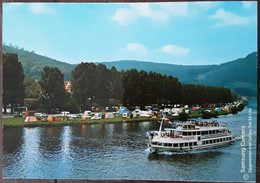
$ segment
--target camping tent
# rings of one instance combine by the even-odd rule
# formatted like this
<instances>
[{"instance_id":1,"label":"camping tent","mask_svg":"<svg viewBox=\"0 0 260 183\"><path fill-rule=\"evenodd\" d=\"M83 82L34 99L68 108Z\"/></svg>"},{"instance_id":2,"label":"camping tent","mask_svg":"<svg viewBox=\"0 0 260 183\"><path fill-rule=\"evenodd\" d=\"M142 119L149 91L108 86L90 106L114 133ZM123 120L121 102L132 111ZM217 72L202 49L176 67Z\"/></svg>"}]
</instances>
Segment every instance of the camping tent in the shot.
<instances>
[{"instance_id":1,"label":"camping tent","mask_svg":"<svg viewBox=\"0 0 260 183\"><path fill-rule=\"evenodd\" d=\"M81 120L82 119L83 120L87 120L87 117L86 116L82 116Z\"/></svg>"},{"instance_id":2,"label":"camping tent","mask_svg":"<svg viewBox=\"0 0 260 183\"><path fill-rule=\"evenodd\" d=\"M56 116L48 116L47 121L60 121L60 118Z\"/></svg>"},{"instance_id":3,"label":"camping tent","mask_svg":"<svg viewBox=\"0 0 260 183\"><path fill-rule=\"evenodd\" d=\"M118 112L118 114L128 113L130 111L127 109L120 109Z\"/></svg>"},{"instance_id":4,"label":"camping tent","mask_svg":"<svg viewBox=\"0 0 260 183\"><path fill-rule=\"evenodd\" d=\"M106 120L108 118L114 118L114 117L113 113L106 113L105 116Z\"/></svg>"},{"instance_id":5,"label":"camping tent","mask_svg":"<svg viewBox=\"0 0 260 183\"><path fill-rule=\"evenodd\" d=\"M24 122L37 122L38 121L36 117L32 116L28 116L26 117Z\"/></svg>"}]
</instances>

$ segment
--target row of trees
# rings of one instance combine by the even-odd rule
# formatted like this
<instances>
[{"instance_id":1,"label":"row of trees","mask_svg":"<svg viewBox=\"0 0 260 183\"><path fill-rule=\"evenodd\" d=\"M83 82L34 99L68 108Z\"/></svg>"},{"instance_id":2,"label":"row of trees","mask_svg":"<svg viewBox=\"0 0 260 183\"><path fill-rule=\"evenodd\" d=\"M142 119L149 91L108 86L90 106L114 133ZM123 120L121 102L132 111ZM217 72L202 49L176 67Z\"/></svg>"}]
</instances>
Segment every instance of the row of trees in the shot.
<instances>
[{"instance_id":1,"label":"row of trees","mask_svg":"<svg viewBox=\"0 0 260 183\"><path fill-rule=\"evenodd\" d=\"M202 105L209 103L227 103L232 101L232 95L230 90L226 88L200 85L185 84L181 84L177 78L153 72L139 71L133 69L119 72L114 66L110 70L103 64L96 65L93 63L81 63L71 72L72 80L72 94L65 91L64 84L64 76L58 68L44 67L41 75L41 79L37 81L31 78L24 78L22 67L17 54L4 54L4 71L3 90L4 94L3 101L5 112L8 105L13 107L23 104L24 98L29 98L34 100L26 100L34 110L40 109L46 112L53 112L56 110L67 110L76 112L82 110L90 109L93 105L105 107L105 106L122 104L128 107L151 105L152 104L173 104L179 103L191 105L196 104Z\"/></svg>"},{"instance_id":2,"label":"row of trees","mask_svg":"<svg viewBox=\"0 0 260 183\"><path fill-rule=\"evenodd\" d=\"M130 69L132 70L122 71L123 95L123 104L128 107L140 106L143 107L146 105L154 104L158 104L158 105L167 103L180 103L181 91L181 84L178 79L171 76L163 75L158 73L152 72L147 73L147 72L143 70L139 72L135 69Z\"/></svg>"},{"instance_id":3,"label":"row of trees","mask_svg":"<svg viewBox=\"0 0 260 183\"><path fill-rule=\"evenodd\" d=\"M109 69L103 64L96 65L93 63L81 63L71 72L72 78L72 95L75 99L82 110L90 108L94 103L100 106L105 106L119 104L121 100L122 96L122 89L121 74L117 71L115 67Z\"/></svg>"}]
</instances>

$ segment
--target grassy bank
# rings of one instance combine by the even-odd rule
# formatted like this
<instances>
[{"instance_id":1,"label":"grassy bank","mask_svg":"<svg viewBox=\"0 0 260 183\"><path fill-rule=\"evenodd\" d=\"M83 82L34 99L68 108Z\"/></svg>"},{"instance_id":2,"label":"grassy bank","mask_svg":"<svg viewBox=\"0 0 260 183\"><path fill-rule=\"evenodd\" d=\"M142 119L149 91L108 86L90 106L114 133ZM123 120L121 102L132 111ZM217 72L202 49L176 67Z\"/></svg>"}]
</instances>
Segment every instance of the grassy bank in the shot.
<instances>
[{"instance_id":1,"label":"grassy bank","mask_svg":"<svg viewBox=\"0 0 260 183\"><path fill-rule=\"evenodd\" d=\"M141 117L129 119L120 117L117 117L110 119L90 120L92 119L86 120L81 120L79 119L71 121L59 121L43 122L37 121L39 122L24 122L25 118L23 117L16 117L14 118L3 118L3 126L6 127L13 127L18 126L31 127L46 126L65 125L87 124L109 123L126 122L134 122L151 121L155 121L159 120L155 118L151 118Z\"/></svg>"},{"instance_id":2,"label":"grassy bank","mask_svg":"<svg viewBox=\"0 0 260 183\"><path fill-rule=\"evenodd\" d=\"M3 126L6 127L13 127L18 126L31 127L48 126L63 125L67 125L86 124L90 124L107 123L128 122L132 122L153 121L158 121L158 118L142 117L127 119L129 118L123 118L120 114L120 116L110 119L90 120L92 119L85 120L81 120L80 118L76 120L67 121L63 120L59 121L43 122L40 121L36 122L24 122L25 118L23 117L13 117L9 116L3 118ZM218 112L214 111L214 108L210 108L206 110L209 110L211 114L208 119L209 119L214 116L215 117L219 116L220 115L225 115L230 114L233 112L220 111ZM202 112L193 112L189 114L188 114L187 118L195 118L204 117ZM173 121L179 119L179 116L170 116L169 119ZM241 109L240 111L244 109L244 105L248 105L247 104L246 102Z\"/></svg>"},{"instance_id":3,"label":"grassy bank","mask_svg":"<svg viewBox=\"0 0 260 183\"><path fill-rule=\"evenodd\" d=\"M152 121L158 121L158 118L154 118L142 117L128 119L128 118L117 117L110 119L90 120L92 119L84 120L79 119L75 120L67 121L60 120L62 121L40 122L42 121L34 122L24 122L25 118L23 117L14 117L12 118L3 118L3 126L6 127L13 127L18 126L31 127L50 126L63 125L67 125L86 124L93 124L106 123L133 122ZM189 113L189 118L195 118L202 117L202 113L194 112L190 114ZM178 120L178 116L173 116L175 117L170 117L171 120ZM221 115L225 115L229 113L224 112L222 113L218 114Z\"/></svg>"}]
</instances>

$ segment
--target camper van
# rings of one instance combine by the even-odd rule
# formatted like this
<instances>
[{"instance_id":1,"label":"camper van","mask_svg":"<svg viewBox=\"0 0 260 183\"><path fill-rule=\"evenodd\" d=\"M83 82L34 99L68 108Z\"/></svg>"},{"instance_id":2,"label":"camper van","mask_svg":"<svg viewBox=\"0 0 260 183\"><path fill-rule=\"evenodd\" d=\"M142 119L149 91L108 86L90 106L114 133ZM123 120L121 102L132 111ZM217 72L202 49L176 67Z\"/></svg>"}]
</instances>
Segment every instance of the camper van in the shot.
<instances>
[{"instance_id":1,"label":"camper van","mask_svg":"<svg viewBox=\"0 0 260 183\"><path fill-rule=\"evenodd\" d=\"M62 111L60 116L64 117L68 117L70 120L74 120L77 119L77 115L73 114L69 114L71 113L68 111Z\"/></svg>"},{"instance_id":2,"label":"camper van","mask_svg":"<svg viewBox=\"0 0 260 183\"><path fill-rule=\"evenodd\" d=\"M152 116L151 111L140 111L140 117L151 117Z\"/></svg>"},{"instance_id":3,"label":"camper van","mask_svg":"<svg viewBox=\"0 0 260 183\"><path fill-rule=\"evenodd\" d=\"M91 118L91 111L84 111L83 115L81 116L84 117Z\"/></svg>"}]
</instances>

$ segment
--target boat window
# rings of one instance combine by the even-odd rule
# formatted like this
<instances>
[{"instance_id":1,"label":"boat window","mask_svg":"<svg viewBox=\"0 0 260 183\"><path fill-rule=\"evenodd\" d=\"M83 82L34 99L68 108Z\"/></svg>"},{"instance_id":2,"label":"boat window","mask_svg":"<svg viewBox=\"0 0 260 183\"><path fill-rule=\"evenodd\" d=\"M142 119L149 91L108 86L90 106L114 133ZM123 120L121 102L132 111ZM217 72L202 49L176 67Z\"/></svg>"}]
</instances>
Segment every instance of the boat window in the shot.
<instances>
[{"instance_id":1,"label":"boat window","mask_svg":"<svg viewBox=\"0 0 260 183\"><path fill-rule=\"evenodd\" d=\"M201 140L201 137L199 135L198 140Z\"/></svg>"},{"instance_id":2,"label":"boat window","mask_svg":"<svg viewBox=\"0 0 260 183\"><path fill-rule=\"evenodd\" d=\"M178 144L173 144L173 147L178 147Z\"/></svg>"},{"instance_id":3,"label":"boat window","mask_svg":"<svg viewBox=\"0 0 260 183\"><path fill-rule=\"evenodd\" d=\"M168 143L168 147L172 147L172 144L170 143Z\"/></svg>"},{"instance_id":4,"label":"boat window","mask_svg":"<svg viewBox=\"0 0 260 183\"><path fill-rule=\"evenodd\" d=\"M188 146L188 143L185 143L185 146Z\"/></svg>"},{"instance_id":5,"label":"boat window","mask_svg":"<svg viewBox=\"0 0 260 183\"><path fill-rule=\"evenodd\" d=\"M180 143L180 147L184 146L183 145L183 143Z\"/></svg>"},{"instance_id":6,"label":"boat window","mask_svg":"<svg viewBox=\"0 0 260 183\"><path fill-rule=\"evenodd\" d=\"M203 141L202 143L204 146L205 142L205 141Z\"/></svg>"},{"instance_id":7,"label":"boat window","mask_svg":"<svg viewBox=\"0 0 260 183\"><path fill-rule=\"evenodd\" d=\"M213 140L213 143L216 143L216 140Z\"/></svg>"},{"instance_id":8,"label":"boat window","mask_svg":"<svg viewBox=\"0 0 260 183\"><path fill-rule=\"evenodd\" d=\"M163 144L160 142L158 142L158 145L161 146Z\"/></svg>"},{"instance_id":9,"label":"boat window","mask_svg":"<svg viewBox=\"0 0 260 183\"><path fill-rule=\"evenodd\" d=\"M217 142L219 142L219 139L217 139Z\"/></svg>"},{"instance_id":10,"label":"boat window","mask_svg":"<svg viewBox=\"0 0 260 183\"><path fill-rule=\"evenodd\" d=\"M223 139L220 139L220 141L221 143Z\"/></svg>"},{"instance_id":11,"label":"boat window","mask_svg":"<svg viewBox=\"0 0 260 183\"><path fill-rule=\"evenodd\" d=\"M183 132L183 135L186 136L187 136L187 132Z\"/></svg>"},{"instance_id":12,"label":"boat window","mask_svg":"<svg viewBox=\"0 0 260 183\"><path fill-rule=\"evenodd\" d=\"M192 146L194 144L190 142L189 145L190 146Z\"/></svg>"},{"instance_id":13,"label":"boat window","mask_svg":"<svg viewBox=\"0 0 260 183\"><path fill-rule=\"evenodd\" d=\"M209 141L206 141L206 144L209 144Z\"/></svg>"},{"instance_id":14,"label":"boat window","mask_svg":"<svg viewBox=\"0 0 260 183\"><path fill-rule=\"evenodd\" d=\"M207 135L208 133L208 131L204 131L203 130L202 135Z\"/></svg>"},{"instance_id":15,"label":"boat window","mask_svg":"<svg viewBox=\"0 0 260 183\"><path fill-rule=\"evenodd\" d=\"M202 134L199 132L201 131L197 132L197 136L198 135Z\"/></svg>"},{"instance_id":16,"label":"boat window","mask_svg":"<svg viewBox=\"0 0 260 183\"><path fill-rule=\"evenodd\" d=\"M210 143L212 143L212 140L210 140Z\"/></svg>"},{"instance_id":17,"label":"boat window","mask_svg":"<svg viewBox=\"0 0 260 183\"><path fill-rule=\"evenodd\" d=\"M157 142L152 142L152 144L157 145Z\"/></svg>"},{"instance_id":18,"label":"boat window","mask_svg":"<svg viewBox=\"0 0 260 183\"><path fill-rule=\"evenodd\" d=\"M210 131L209 130L209 134L212 134L214 132Z\"/></svg>"},{"instance_id":19,"label":"boat window","mask_svg":"<svg viewBox=\"0 0 260 183\"><path fill-rule=\"evenodd\" d=\"M188 136L191 136L191 132L188 132Z\"/></svg>"},{"instance_id":20,"label":"boat window","mask_svg":"<svg viewBox=\"0 0 260 183\"><path fill-rule=\"evenodd\" d=\"M195 147L197 144L197 142L194 142Z\"/></svg>"},{"instance_id":21,"label":"boat window","mask_svg":"<svg viewBox=\"0 0 260 183\"><path fill-rule=\"evenodd\" d=\"M196 132L193 132L193 135L196 135Z\"/></svg>"}]
</instances>

